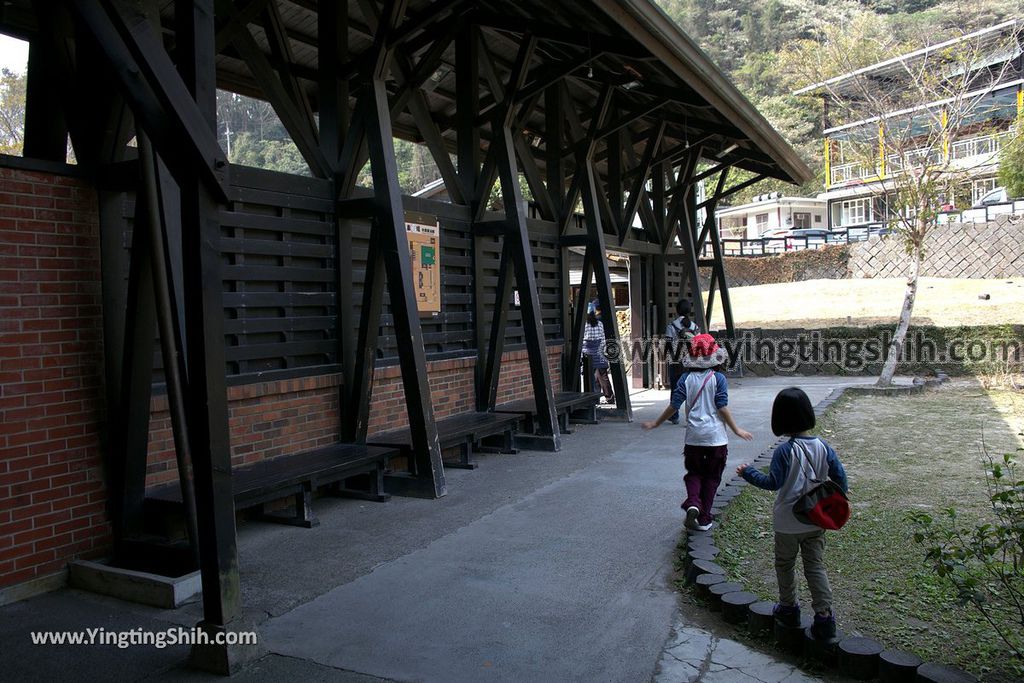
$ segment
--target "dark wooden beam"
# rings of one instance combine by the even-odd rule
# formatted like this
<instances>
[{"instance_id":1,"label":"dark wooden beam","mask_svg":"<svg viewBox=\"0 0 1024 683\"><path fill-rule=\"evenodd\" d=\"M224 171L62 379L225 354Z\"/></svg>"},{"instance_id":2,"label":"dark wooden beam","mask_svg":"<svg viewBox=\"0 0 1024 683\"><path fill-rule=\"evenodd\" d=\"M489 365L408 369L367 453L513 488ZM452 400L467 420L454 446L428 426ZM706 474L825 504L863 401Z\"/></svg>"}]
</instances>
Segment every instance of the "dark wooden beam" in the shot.
<instances>
[{"instance_id":1,"label":"dark wooden beam","mask_svg":"<svg viewBox=\"0 0 1024 683\"><path fill-rule=\"evenodd\" d=\"M650 53L635 41L583 31L578 28L545 23L532 18L501 15L484 11L478 11L473 14L473 21L482 26L512 33L524 34L531 33L541 40L587 48L597 47L606 52L619 55L637 58L649 57Z\"/></svg>"},{"instance_id":2,"label":"dark wooden beam","mask_svg":"<svg viewBox=\"0 0 1024 683\"><path fill-rule=\"evenodd\" d=\"M518 180L518 173L512 131L507 125L500 130L501 140L491 140L498 150L497 162L502 188L504 209L509 225L509 232L503 244L514 269L520 298L522 322L529 360L531 380L536 408L537 424L540 434L551 436L553 450L560 450L560 440L543 327L542 308L537 287L526 219L522 212L523 202ZM514 92L513 79L507 92Z\"/></svg>"},{"instance_id":3,"label":"dark wooden beam","mask_svg":"<svg viewBox=\"0 0 1024 683\"><path fill-rule=\"evenodd\" d=\"M633 182L623 216L623 223L627 226L631 226L639 208L645 185L652 165L653 157L661 143L662 136L664 131L664 126L662 122L655 130L648 139L643 155L639 163L639 173L634 177Z\"/></svg>"},{"instance_id":4,"label":"dark wooden beam","mask_svg":"<svg viewBox=\"0 0 1024 683\"><path fill-rule=\"evenodd\" d=\"M543 218L550 220L556 220L557 212L552 196L544 182L542 175L531 150L520 131L515 131L513 135L513 141L523 173Z\"/></svg>"},{"instance_id":5,"label":"dark wooden beam","mask_svg":"<svg viewBox=\"0 0 1024 683\"><path fill-rule=\"evenodd\" d=\"M218 199L226 199L228 192L227 161L217 142L215 129L211 131L163 47L162 41L139 8L125 0L106 0L101 3L73 3L72 7L111 64L122 93L131 106L136 120L145 127L159 152L179 179L200 178Z\"/></svg>"},{"instance_id":6,"label":"dark wooden beam","mask_svg":"<svg viewBox=\"0 0 1024 683\"><path fill-rule=\"evenodd\" d=\"M573 176L568 193L562 204L563 208L560 220L559 234L564 234L581 193L583 178L580 171L592 158L597 143L596 136L610 105L612 91L611 86L605 84L595 106L591 119L591 129L587 132L583 132L571 102L566 109L572 133L578 141L581 136L585 136L584 142L580 146L576 161L576 172ZM568 99L567 89L563 89L563 96Z\"/></svg>"},{"instance_id":7,"label":"dark wooden beam","mask_svg":"<svg viewBox=\"0 0 1024 683\"><path fill-rule=\"evenodd\" d=\"M562 111L562 100L558 84L551 84L545 90L544 98L545 114L545 160L546 180L549 194L553 201L556 215L560 216L563 209L562 204L566 187L566 173L564 159L560 150L564 138L565 118Z\"/></svg>"},{"instance_id":8,"label":"dark wooden beam","mask_svg":"<svg viewBox=\"0 0 1024 683\"><path fill-rule=\"evenodd\" d=\"M223 284L221 266L219 207L207 184L193 179L189 182L179 181L182 206L183 240L184 303L188 377L186 396L189 445L193 460L204 612L203 627L216 631L226 629L239 613L240 599L237 546L231 476L231 457L225 377ZM185 98L194 106L205 134L215 138L216 124L216 78L213 0L176 0L176 35L180 51L178 61ZM197 646L192 650L195 656L217 649L220 673L232 672L225 646Z\"/></svg>"},{"instance_id":9,"label":"dark wooden beam","mask_svg":"<svg viewBox=\"0 0 1024 683\"><path fill-rule=\"evenodd\" d=\"M724 190L714 203L719 202L726 197L736 193L765 179L765 175L759 174L750 178ZM707 199L697 204L697 209L705 208L709 206L713 203L712 199Z\"/></svg>"},{"instance_id":10,"label":"dark wooden beam","mask_svg":"<svg viewBox=\"0 0 1024 683\"><path fill-rule=\"evenodd\" d=\"M483 381L479 388L478 404L483 411L495 410L499 378L507 325L508 311L511 302L513 275L510 263L509 237L507 228L508 224L504 222L506 237L502 242L498 271L498 280L494 301L491 307L491 322L489 340L484 355L478 358L478 363L484 368Z\"/></svg>"},{"instance_id":11,"label":"dark wooden beam","mask_svg":"<svg viewBox=\"0 0 1024 683\"><path fill-rule=\"evenodd\" d=\"M593 265L601 310L607 313L602 318L605 334L606 342L621 348L606 253L604 235L598 205L599 192L596 183L596 172L592 161L587 161L579 171L583 176L582 192L585 217L589 242L587 249ZM628 421L632 421L632 413L629 384L624 364L620 358L609 367L615 392L616 406Z\"/></svg>"},{"instance_id":12,"label":"dark wooden beam","mask_svg":"<svg viewBox=\"0 0 1024 683\"><path fill-rule=\"evenodd\" d=\"M567 390L576 392L581 390L581 382L580 365L582 360L584 328L586 320L587 300L589 296L589 290L594 271L594 251L589 245L589 239L583 235L582 245L586 247L583 259L580 287L574 300L572 328L567 333L567 341L569 348L567 363ZM603 258L602 255L595 258Z\"/></svg>"},{"instance_id":13,"label":"dark wooden beam","mask_svg":"<svg viewBox=\"0 0 1024 683\"><path fill-rule=\"evenodd\" d=\"M289 72L275 69L267 55L261 49L250 31L247 29L233 33L232 44L239 53L270 103L315 177L329 177L334 166L324 155L320 147L316 125L305 92ZM279 19L275 20L276 12L269 9L265 25L270 26L265 30L273 51L275 44L278 51L288 50L287 41L281 37ZM217 0L218 13L228 14L234 10L230 0ZM277 57L279 61L291 58L289 53ZM273 29L276 20L277 30ZM271 2L270 7L277 7Z\"/></svg>"},{"instance_id":14,"label":"dark wooden beam","mask_svg":"<svg viewBox=\"0 0 1024 683\"><path fill-rule=\"evenodd\" d=\"M53 48L55 41L52 34L56 27L46 23L43 28L44 34L29 43L28 73L25 104L23 157L60 162L67 161L67 146L68 128L61 94L64 88L54 87L70 74L62 74L58 61L59 55Z\"/></svg>"},{"instance_id":15,"label":"dark wooden beam","mask_svg":"<svg viewBox=\"0 0 1024 683\"><path fill-rule=\"evenodd\" d=\"M409 112L412 116L432 156L444 182L447 191L453 203L466 205L467 201L463 194L458 175L449 155L445 142L432 117L428 102L422 91L417 88L411 92L408 104ZM395 59L401 79L411 78L412 66L404 55L396 54Z\"/></svg>"},{"instance_id":16,"label":"dark wooden beam","mask_svg":"<svg viewBox=\"0 0 1024 683\"><path fill-rule=\"evenodd\" d=\"M150 241L151 237L147 226L147 208L145 192L139 192L136 200L133 236L128 279L124 340L122 346L120 395L123 402L119 425L115 432L120 438L119 458L123 464L124 478L119 492L120 527L115 531L119 540L140 534L143 529L143 512L150 419L150 406L156 326Z\"/></svg>"},{"instance_id":17,"label":"dark wooden beam","mask_svg":"<svg viewBox=\"0 0 1024 683\"><path fill-rule=\"evenodd\" d=\"M476 196L476 187L479 180L480 166L480 133L476 120L480 102L479 81L479 41L476 27L464 25L458 33L455 41L456 61L455 65L457 106L456 119L458 171L464 198L472 198Z\"/></svg>"}]
</instances>

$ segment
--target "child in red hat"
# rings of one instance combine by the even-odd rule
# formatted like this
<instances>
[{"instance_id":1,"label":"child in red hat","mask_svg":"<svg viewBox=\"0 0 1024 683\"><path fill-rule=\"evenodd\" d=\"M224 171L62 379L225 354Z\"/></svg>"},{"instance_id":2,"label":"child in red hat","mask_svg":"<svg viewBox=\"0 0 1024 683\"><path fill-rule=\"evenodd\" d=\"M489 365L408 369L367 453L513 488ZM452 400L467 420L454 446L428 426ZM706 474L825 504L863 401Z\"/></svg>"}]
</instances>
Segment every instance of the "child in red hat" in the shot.
<instances>
[{"instance_id":1,"label":"child in red hat","mask_svg":"<svg viewBox=\"0 0 1024 683\"><path fill-rule=\"evenodd\" d=\"M751 440L752 434L737 426L728 408L728 387L726 377L721 371L728 359L725 350L719 347L710 334L699 334L691 340L689 354L683 360L684 371L673 391L669 405L656 420L643 423L642 427L648 430L658 427L681 408L685 407L686 431L684 446L685 481L687 496L681 507L686 511L685 527L705 531L712 527L713 519L710 511L725 467L728 455L726 426L742 439Z\"/></svg>"}]
</instances>

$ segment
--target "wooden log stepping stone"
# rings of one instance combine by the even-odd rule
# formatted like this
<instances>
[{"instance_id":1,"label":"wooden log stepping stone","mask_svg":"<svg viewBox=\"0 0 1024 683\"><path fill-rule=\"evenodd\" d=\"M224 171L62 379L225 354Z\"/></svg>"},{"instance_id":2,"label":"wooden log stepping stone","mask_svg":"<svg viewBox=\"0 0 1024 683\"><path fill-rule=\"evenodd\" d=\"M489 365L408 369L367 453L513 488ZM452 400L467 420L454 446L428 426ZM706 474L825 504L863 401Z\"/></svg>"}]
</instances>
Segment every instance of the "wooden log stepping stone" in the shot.
<instances>
[{"instance_id":1,"label":"wooden log stepping stone","mask_svg":"<svg viewBox=\"0 0 1024 683\"><path fill-rule=\"evenodd\" d=\"M804 655L818 660L829 667L834 667L838 666L839 643L846 637L841 631L837 631L835 637L828 639L819 639L812 635L811 628L809 627L804 630Z\"/></svg>"},{"instance_id":2,"label":"wooden log stepping stone","mask_svg":"<svg viewBox=\"0 0 1024 683\"><path fill-rule=\"evenodd\" d=\"M878 670L879 656L884 649L881 643L873 639L862 637L849 637L839 643L839 663L840 673L858 680L869 680L878 677Z\"/></svg>"},{"instance_id":3,"label":"wooden log stepping stone","mask_svg":"<svg viewBox=\"0 0 1024 683\"><path fill-rule=\"evenodd\" d=\"M713 535L708 531L703 531L696 529L687 529L688 539L699 538L707 538L713 540Z\"/></svg>"},{"instance_id":4,"label":"wooden log stepping stone","mask_svg":"<svg viewBox=\"0 0 1024 683\"><path fill-rule=\"evenodd\" d=\"M928 662L918 667L916 681L923 683L977 683L978 679L972 675L955 667Z\"/></svg>"},{"instance_id":5,"label":"wooden log stepping stone","mask_svg":"<svg viewBox=\"0 0 1024 683\"><path fill-rule=\"evenodd\" d=\"M723 595L744 590L743 586L735 582L722 582L709 587L709 610L716 612L721 610L721 599Z\"/></svg>"},{"instance_id":6,"label":"wooden log stepping stone","mask_svg":"<svg viewBox=\"0 0 1024 683\"><path fill-rule=\"evenodd\" d=\"M917 669L923 663L923 659L912 653L894 649L882 651L879 656L878 678L883 683L910 683L916 680Z\"/></svg>"},{"instance_id":7,"label":"wooden log stepping stone","mask_svg":"<svg viewBox=\"0 0 1024 683\"><path fill-rule=\"evenodd\" d=\"M716 517L722 513L722 508L718 506L713 506L710 510L710 515L711 513L712 517Z\"/></svg>"},{"instance_id":8,"label":"wooden log stepping stone","mask_svg":"<svg viewBox=\"0 0 1024 683\"><path fill-rule=\"evenodd\" d=\"M712 561L704 559L699 559L691 561L687 570L687 583L693 583L699 575L706 573L719 574L725 575L725 570Z\"/></svg>"},{"instance_id":9,"label":"wooden log stepping stone","mask_svg":"<svg viewBox=\"0 0 1024 683\"><path fill-rule=\"evenodd\" d=\"M706 546L688 551L687 556L689 562L691 563L696 560L703 560L714 561L718 553L717 549L711 550L712 546Z\"/></svg>"},{"instance_id":10,"label":"wooden log stepping stone","mask_svg":"<svg viewBox=\"0 0 1024 683\"><path fill-rule=\"evenodd\" d=\"M775 621L773 612L774 608L774 603L769 601L759 601L753 603L748 606L748 624L751 635L760 638L765 638L773 633L774 625Z\"/></svg>"},{"instance_id":11,"label":"wooden log stepping stone","mask_svg":"<svg viewBox=\"0 0 1024 683\"><path fill-rule=\"evenodd\" d=\"M787 652L798 655L803 652L804 638L804 630L810 627L813 622L813 618L809 615L802 615L799 624L795 626L789 626L776 619L773 627L776 644L782 649Z\"/></svg>"},{"instance_id":12,"label":"wooden log stepping stone","mask_svg":"<svg viewBox=\"0 0 1024 683\"><path fill-rule=\"evenodd\" d=\"M718 574L703 574L698 576L695 582L698 595L707 598L711 595L709 589L716 584L725 583L725 579L724 575Z\"/></svg>"},{"instance_id":13,"label":"wooden log stepping stone","mask_svg":"<svg viewBox=\"0 0 1024 683\"><path fill-rule=\"evenodd\" d=\"M738 591L722 595L721 599L721 603L723 619L728 623L733 624L747 624L748 606L758 601L757 596L752 593L745 591Z\"/></svg>"},{"instance_id":14,"label":"wooden log stepping stone","mask_svg":"<svg viewBox=\"0 0 1024 683\"><path fill-rule=\"evenodd\" d=\"M714 549L717 553L718 549L714 544L714 539L707 537L693 537L687 539L686 544L688 550L695 550Z\"/></svg>"}]
</instances>

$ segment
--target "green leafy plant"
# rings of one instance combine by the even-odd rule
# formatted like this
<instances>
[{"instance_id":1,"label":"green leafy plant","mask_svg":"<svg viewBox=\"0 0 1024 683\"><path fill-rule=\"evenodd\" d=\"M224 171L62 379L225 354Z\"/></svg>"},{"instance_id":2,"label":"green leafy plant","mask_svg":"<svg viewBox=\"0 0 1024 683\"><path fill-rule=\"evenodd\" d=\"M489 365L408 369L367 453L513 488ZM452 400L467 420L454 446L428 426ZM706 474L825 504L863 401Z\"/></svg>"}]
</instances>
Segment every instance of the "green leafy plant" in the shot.
<instances>
[{"instance_id":1,"label":"green leafy plant","mask_svg":"<svg viewBox=\"0 0 1024 683\"><path fill-rule=\"evenodd\" d=\"M1000 156L998 175L998 182L1005 187L1010 197L1019 197L1024 196L1024 132L1018 131L1014 137L1003 149Z\"/></svg>"},{"instance_id":2,"label":"green leafy plant","mask_svg":"<svg viewBox=\"0 0 1024 683\"><path fill-rule=\"evenodd\" d=\"M986 478L992 514L988 520L971 528L963 527L955 508L948 508L938 520L923 511L909 515L915 526L914 541L925 549L924 561L934 574L955 590L961 605L973 607L985 620L1016 659L1015 667L1019 672L1024 671L1024 482L1019 473L1018 463L1008 454L998 460L986 454Z\"/></svg>"}]
</instances>

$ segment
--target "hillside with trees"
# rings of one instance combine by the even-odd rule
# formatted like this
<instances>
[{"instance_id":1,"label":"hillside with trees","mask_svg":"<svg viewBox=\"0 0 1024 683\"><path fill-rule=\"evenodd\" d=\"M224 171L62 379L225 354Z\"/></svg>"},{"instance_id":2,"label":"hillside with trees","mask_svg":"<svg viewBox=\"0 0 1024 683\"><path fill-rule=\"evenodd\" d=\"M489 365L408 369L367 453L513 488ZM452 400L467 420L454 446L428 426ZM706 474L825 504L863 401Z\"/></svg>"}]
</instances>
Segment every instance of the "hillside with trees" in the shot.
<instances>
[{"instance_id":1,"label":"hillside with trees","mask_svg":"<svg viewBox=\"0 0 1024 683\"><path fill-rule=\"evenodd\" d=\"M791 94L796 88L846 70L851 65L865 65L1010 19L1024 16L1024 0L655 0L707 53L820 176L799 190L778 181L764 181L732 197L732 204L746 202L751 196L773 190L814 195L822 189L821 104L814 98L798 98ZM231 162L292 173L309 174L309 170L271 106L266 102L222 91L218 93L218 136ZM0 153L20 154L24 112L25 76L5 70L0 79ZM432 158L423 146L396 139L396 152L403 192L413 193L439 176ZM846 54L843 60L826 59L838 50ZM369 185L368 168L361 182Z\"/></svg>"},{"instance_id":2,"label":"hillside with trees","mask_svg":"<svg viewBox=\"0 0 1024 683\"><path fill-rule=\"evenodd\" d=\"M816 173L817 178L798 190L779 181L764 181L733 197L731 204L743 203L754 195L778 189L788 194L817 194L823 188L823 165L820 100L790 94L803 86L916 49L990 26L1008 19L1024 16L1024 3L1017 0L656 0L663 10L687 32L796 149Z\"/></svg>"}]
</instances>

